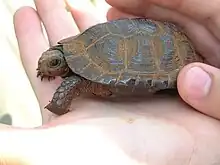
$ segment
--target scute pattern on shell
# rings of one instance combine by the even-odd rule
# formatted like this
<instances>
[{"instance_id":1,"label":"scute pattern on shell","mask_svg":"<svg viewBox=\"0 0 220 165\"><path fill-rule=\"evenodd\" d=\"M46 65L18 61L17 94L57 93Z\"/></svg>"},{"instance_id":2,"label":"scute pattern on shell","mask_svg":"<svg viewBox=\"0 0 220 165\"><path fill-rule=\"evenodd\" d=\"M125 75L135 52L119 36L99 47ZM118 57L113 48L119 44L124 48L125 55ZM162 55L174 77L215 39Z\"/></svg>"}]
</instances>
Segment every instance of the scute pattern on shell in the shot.
<instances>
[{"instance_id":1,"label":"scute pattern on shell","mask_svg":"<svg viewBox=\"0 0 220 165\"><path fill-rule=\"evenodd\" d=\"M201 57L196 53L189 40L181 30L173 24L164 22L155 21L143 18L136 18L134 19L125 19L117 20L95 25L75 37L64 39L58 43L62 44L65 52L65 57L69 66L73 72L87 79L98 83L115 86L127 86L131 85L140 86L153 86L159 89L171 88L175 86L177 74L183 66L189 63L197 61L202 61Z\"/></svg>"}]
</instances>

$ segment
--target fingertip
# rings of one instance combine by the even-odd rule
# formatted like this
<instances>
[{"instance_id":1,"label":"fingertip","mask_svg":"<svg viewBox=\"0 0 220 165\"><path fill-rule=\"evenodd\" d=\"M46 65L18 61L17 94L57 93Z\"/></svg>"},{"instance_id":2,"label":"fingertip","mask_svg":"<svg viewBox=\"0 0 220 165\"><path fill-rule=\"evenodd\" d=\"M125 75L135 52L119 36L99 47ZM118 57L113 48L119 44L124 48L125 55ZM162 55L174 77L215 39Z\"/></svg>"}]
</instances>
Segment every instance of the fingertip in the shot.
<instances>
[{"instance_id":1,"label":"fingertip","mask_svg":"<svg viewBox=\"0 0 220 165\"><path fill-rule=\"evenodd\" d=\"M15 11L13 18L14 19L14 23L16 23L16 20L20 20L21 19L25 16L29 16L29 12L35 11L32 7L28 6L23 6L19 8Z\"/></svg>"},{"instance_id":2,"label":"fingertip","mask_svg":"<svg viewBox=\"0 0 220 165\"><path fill-rule=\"evenodd\" d=\"M38 17L35 9L31 7L27 6L24 6L20 8L16 11L15 12L13 18L14 26L16 34L25 33L30 29L30 26L35 26L36 24L36 20L35 22L36 18L39 22L39 18ZM38 27L37 25L36 27Z\"/></svg>"},{"instance_id":3,"label":"fingertip","mask_svg":"<svg viewBox=\"0 0 220 165\"><path fill-rule=\"evenodd\" d=\"M43 29L41 25L41 21L35 9L29 6L24 6L15 11L13 18L15 34L16 36L20 51L22 57L20 58L24 58L23 57L22 55L26 55L26 53L23 53L23 49L25 49L25 43L26 44L32 44L29 42L26 42L30 40L30 39L37 38L41 38L41 45L46 45L49 43L47 42L46 41L45 37L43 34ZM27 48L28 46L26 45L26 46ZM39 35L40 34L42 35Z\"/></svg>"},{"instance_id":4,"label":"fingertip","mask_svg":"<svg viewBox=\"0 0 220 165\"><path fill-rule=\"evenodd\" d=\"M107 20L113 20L125 18L134 18L139 17L137 16L123 12L122 12L119 10L115 8L110 8L107 13Z\"/></svg>"},{"instance_id":5,"label":"fingertip","mask_svg":"<svg viewBox=\"0 0 220 165\"><path fill-rule=\"evenodd\" d=\"M190 66L188 67L190 68L186 68L184 74L180 75L180 81L178 81L182 84L180 85L179 86L183 93L192 99L199 99L205 97L209 94L211 86L212 80L210 79L212 79L208 72L207 71L203 69L204 68L195 63L194 65Z\"/></svg>"},{"instance_id":6,"label":"fingertip","mask_svg":"<svg viewBox=\"0 0 220 165\"><path fill-rule=\"evenodd\" d=\"M106 16L107 18L107 20L113 20L118 19L122 17L123 17L124 13L123 13L115 8L111 7L108 11Z\"/></svg>"},{"instance_id":7,"label":"fingertip","mask_svg":"<svg viewBox=\"0 0 220 165\"><path fill-rule=\"evenodd\" d=\"M99 9L98 11L97 8L89 1L78 1L78 2L71 0L66 0L67 7L69 12L71 12L72 16L73 17L76 24L80 31L83 31L96 24L105 22L106 21L106 17L105 10L101 10L103 11L101 13Z\"/></svg>"},{"instance_id":8,"label":"fingertip","mask_svg":"<svg viewBox=\"0 0 220 165\"><path fill-rule=\"evenodd\" d=\"M213 117L218 118L220 119L220 103L218 99L220 96L220 87L219 89L220 81L220 70L216 68L206 64L200 63L191 63L183 68L180 72L178 78L178 82L177 84L179 93L183 100L193 107L197 110L202 112Z\"/></svg>"}]
</instances>

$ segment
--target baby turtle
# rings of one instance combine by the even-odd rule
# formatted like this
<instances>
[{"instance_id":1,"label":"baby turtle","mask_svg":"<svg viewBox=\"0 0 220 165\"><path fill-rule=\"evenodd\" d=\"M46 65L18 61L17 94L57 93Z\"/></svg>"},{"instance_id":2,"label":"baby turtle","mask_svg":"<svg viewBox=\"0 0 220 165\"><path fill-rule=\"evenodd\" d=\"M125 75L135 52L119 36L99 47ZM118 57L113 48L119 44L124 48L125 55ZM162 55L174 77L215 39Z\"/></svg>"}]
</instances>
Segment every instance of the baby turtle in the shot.
<instances>
[{"instance_id":1,"label":"baby turtle","mask_svg":"<svg viewBox=\"0 0 220 165\"><path fill-rule=\"evenodd\" d=\"M134 18L130 19L121 19L98 24L89 28L78 35L66 38L58 42L57 45L51 47L43 53L38 62L37 77L41 76L41 80L47 78L51 80L58 76L65 78L54 94L52 100L45 108L54 113L60 115L67 113L73 99L78 97L82 94L90 93L104 97L108 97L112 95L125 93L136 94L147 93L151 94L166 89L176 89L177 79L177 75L182 67L189 63L196 62L203 62L203 58L196 52L193 46L187 37L181 29L172 23L156 21L144 18Z\"/></svg>"}]
</instances>

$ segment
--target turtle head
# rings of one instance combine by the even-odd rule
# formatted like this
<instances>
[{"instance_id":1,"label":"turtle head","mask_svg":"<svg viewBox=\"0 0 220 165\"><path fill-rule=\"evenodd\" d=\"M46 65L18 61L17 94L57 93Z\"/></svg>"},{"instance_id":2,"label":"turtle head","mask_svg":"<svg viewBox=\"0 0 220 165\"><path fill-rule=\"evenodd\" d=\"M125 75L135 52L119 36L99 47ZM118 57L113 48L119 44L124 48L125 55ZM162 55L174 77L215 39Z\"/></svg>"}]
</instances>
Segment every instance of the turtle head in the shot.
<instances>
[{"instance_id":1,"label":"turtle head","mask_svg":"<svg viewBox=\"0 0 220 165\"><path fill-rule=\"evenodd\" d=\"M52 77L59 76L63 77L69 72L69 68L63 54L62 50L58 49L55 48L57 47L53 47L44 52L43 53L38 62L38 69L37 67L38 72L38 76L45 77Z\"/></svg>"}]
</instances>

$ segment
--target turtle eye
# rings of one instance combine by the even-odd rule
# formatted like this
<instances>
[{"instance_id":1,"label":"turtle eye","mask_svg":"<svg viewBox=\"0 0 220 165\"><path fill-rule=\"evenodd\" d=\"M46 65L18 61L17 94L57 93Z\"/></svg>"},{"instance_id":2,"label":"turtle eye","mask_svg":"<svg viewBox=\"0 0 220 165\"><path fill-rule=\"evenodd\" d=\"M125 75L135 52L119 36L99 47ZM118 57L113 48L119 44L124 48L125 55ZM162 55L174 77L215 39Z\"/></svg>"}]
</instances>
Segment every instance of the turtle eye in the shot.
<instances>
[{"instance_id":1,"label":"turtle eye","mask_svg":"<svg viewBox=\"0 0 220 165\"><path fill-rule=\"evenodd\" d=\"M50 67L56 67L60 65L61 61L60 59L52 59L49 63Z\"/></svg>"}]
</instances>

